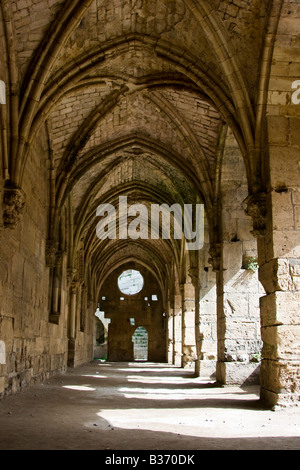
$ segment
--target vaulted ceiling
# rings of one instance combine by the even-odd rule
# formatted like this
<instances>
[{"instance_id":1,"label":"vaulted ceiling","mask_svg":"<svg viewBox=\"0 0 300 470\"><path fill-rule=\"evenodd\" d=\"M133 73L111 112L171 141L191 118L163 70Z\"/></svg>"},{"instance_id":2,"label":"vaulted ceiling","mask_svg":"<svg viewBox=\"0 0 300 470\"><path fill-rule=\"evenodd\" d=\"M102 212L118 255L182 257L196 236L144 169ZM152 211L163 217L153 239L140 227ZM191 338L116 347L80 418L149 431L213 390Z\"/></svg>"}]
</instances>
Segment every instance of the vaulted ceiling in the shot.
<instances>
[{"instance_id":1,"label":"vaulted ceiling","mask_svg":"<svg viewBox=\"0 0 300 470\"><path fill-rule=\"evenodd\" d=\"M15 183L21 186L30 149L41 130L46 128L49 139L49 154L54 182L55 209L49 236L54 238L63 206L71 201L74 218L74 252L80 245L85 247L85 256L98 280L109 265L117 265L133 258L150 267L162 278L167 274L168 266L180 260L181 244L162 240L117 241L109 240L101 241L96 236L96 208L103 203L115 203L120 195L127 195L130 202L151 203L184 203L202 201L206 207L210 228L214 230L213 209L219 190L220 157L227 125L231 129L244 157L250 187L255 164L249 160L249 150L255 145L257 122L257 86L261 79L261 64L272 4L271 0L72 0L20 0L15 2L3 0L1 13L3 18L2 39L6 39L8 79L12 96L11 115L12 136L17 135L19 144L11 143L10 174Z\"/></svg>"}]
</instances>

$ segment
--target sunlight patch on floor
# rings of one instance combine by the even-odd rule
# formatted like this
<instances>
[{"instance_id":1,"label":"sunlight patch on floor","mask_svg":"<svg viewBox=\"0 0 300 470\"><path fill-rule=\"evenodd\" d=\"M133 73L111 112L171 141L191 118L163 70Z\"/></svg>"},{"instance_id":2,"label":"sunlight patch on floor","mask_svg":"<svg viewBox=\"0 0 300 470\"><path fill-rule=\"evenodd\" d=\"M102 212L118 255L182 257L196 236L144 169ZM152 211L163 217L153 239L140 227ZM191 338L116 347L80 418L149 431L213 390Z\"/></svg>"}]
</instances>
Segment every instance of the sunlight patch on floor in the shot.
<instances>
[{"instance_id":1,"label":"sunlight patch on floor","mask_svg":"<svg viewBox=\"0 0 300 470\"><path fill-rule=\"evenodd\" d=\"M119 392L123 394L125 398L133 398L147 400L161 400L165 399L172 400L183 400L199 398L199 393L202 391L198 389L182 390L171 389L161 388L155 388L155 390L146 388L141 389L140 387L138 388L120 387ZM210 392L209 396L210 398L217 395L214 395Z\"/></svg>"},{"instance_id":2,"label":"sunlight patch on floor","mask_svg":"<svg viewBox=\"0 0 300 470\"><path fill-rule=\"evenodd\" d=\"M61 388L71 389L69 390L86 391L96 391L96 388L93 388L89 386L73 385L66 385Z\"/></svg>"},{"instance_id":3,"label":"sunlight patch on floor","mask_svg":"<svg viewBox=\"0 0 300 470\"><path fill-rule=\"evenodd\" d=\"M197 437L216 438L239 438L276 437L286 435L286 430L282 433L282 428L279 421L276 425L276 420L269 415L263 414L254 421L249 421L249 415L252 411L238 410L231 410L229 417L228 412L225 408L220 408L217 412L208 408L204 410L196 410L192 408L166 408L162 409L152 408L147 409L136 409L116 410L110 409L102 410L96 414L98 417L107 421L111 427L122 429L161 432L167 432L175 434ZM296 424L291 422L289 433L290 436L297 436L298 432Z\"/></svg>"},{"instance_id":4,"label":"sunlight patch on floor","mask_svg":"<svg viewBox=\"0 0 300 470\"><path fill-rule=\"evenodd\" d=\"M193 384L196 386L200 384L202 385L211 384L215 383L215 381L207 379L208 380L202 379L204 378L199 379L179 377L164 377L154 376L148 377L140 375L132 375L128 376L127 377L128 382L134 382L147 384L160 383L183 384L181 383L188 384Z\"/></svg>"}]
</instances>

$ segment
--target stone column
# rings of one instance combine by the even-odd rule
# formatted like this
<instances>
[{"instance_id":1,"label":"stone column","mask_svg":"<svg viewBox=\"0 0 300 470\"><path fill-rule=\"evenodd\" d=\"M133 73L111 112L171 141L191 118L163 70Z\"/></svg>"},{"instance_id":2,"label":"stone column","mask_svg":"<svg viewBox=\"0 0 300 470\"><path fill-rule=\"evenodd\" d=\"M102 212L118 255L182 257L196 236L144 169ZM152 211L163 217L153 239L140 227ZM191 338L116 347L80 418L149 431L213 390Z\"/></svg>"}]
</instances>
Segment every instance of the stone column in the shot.
<instances>
[{"instance_id":1,"label":"stone column","mask_svg":"<svg viewBox=\"0 0 300 470\"><path fill-rule=\"evenodd\" d=\"M203 335L200 331L200 286L199 271L198 267L194 267L189 269L189 273L194 289L194 324L195 344L196 348L195 349L196 354L195 359L195 377L200 377L200 362L202 359L202 349Z\"/></svg>"},{"instance_id":2,"label":"stone column","mask_svg":"<svg viewBox=\"0 0 300 470\"><path fill-rule=\"evenodd\" d=\"M205 266L201 273L201 284L199 305L201 322L200 323L201 345L200 374L201 377L215 377L216 372L217 350L217 325L216 302L216 274L213 272L211 267Z\"/></svg>"},{"instance_id":3,"label":"stone column","mask_svg":"<svg viewBox=\"0 0 300 470\"><path fill-rule=\"evenodd\" d=\"M81 306L80 313L80 331L84 332L85 330L86 323L87 307L87 289L85 285L82 285L81 288L81 297L80 302Z\"/></svg>"},{"instance_id":4,"label":"stone column","mask_svg":"<svg viewBox=\"0 0 300 470\"><path fill-rule=\"evenodd\" d=\"M68 353L68 366L74 366L75 360L76 333L76 325L77 303L77 284L73 282L70 288L70 292L69 315L69 330Z\"/></svg>"},{"instance_id":5,"label":"stone column","mask_svg":"<svg viewBox=\"0 0 300 470\"><path fill-rule=\"evenodd\" d=\"M300 402L300 321L300 260L296 258L285 259L281 258L275 258L262 265L260 269L260 278L268 294L261 298L262 337L263 341L261 381L261 399L269 405L283 405Z\"/></svg>"},{"instance_id":6,"label":"stone column","mask_svg":"<svg viewBox=\"0 0 300 470\"><path fill-rule=\"evenodd\" d=\"M194 362L197 356L196 352L195 329L195 290L192 282L187 280L181 287L182 307L182 347L183 353L182 362L182 366L186 368L191 368L194 366Z\"/></svg>"},{"instance_id":7,"label":"stone column","mask_svg":"<svg viewBox=\"0 0 300 470\"><path fill-rule=\"evenodd\" d=\"M265 209L263 214L257 210L265 225L259 234L259 276L267 294L261 299L261 316L263 347L262 353L261 390L261 399L271 406L282 405L299 404L300 400L300 169L299 165L300 143L300 105L299 98L300 61L299 26L300 18L299 3L285 0L283 6L277 32L269 83L267 109L267 130L268 158L266 162L266 172L268 179L266 186Z\"/></svg>"},{"instance_id":8,"label":"stone column","mask_svg":"<svg viewBox=\"0 0 300 470\"><path fill-rule=\"evenodd\" d=\"M181 294L174 294L173 321L173 332L174 330L173 337L174 342L173 355L173 364L177 366L182 366L182 315Z\"/></svg>"},{"instance_id":9,"label":"stone column","mask_svg":"<svg viewBox=\"0 0 300 470\"><path fill-rule=\"evenodd\" d=\"M174 311L172 307L172 302L168 301L168 329L167 350L167 356L168 362L169 364L173 364L174 350Z\"/></svg>"},{"instance_id":10,"label":"stone column","mask_svg":"<svg viewBox=\"0 0 300 470\"><path fill-rule=\"evenodd\" d=\"M69 333L69 337L71 338L75 338L76 334L76 323L77 303L77 285L75 284L71 286L70 305Z\"/></svg>"},{"instance_id":11,"label":"stone column","mask_svg":"<svg viewBox=\"0 0 300 470\"><path fill-rule=\"evenodd\" d=\"M259 363L251 361L260 350L259 319L258 304L256 309L252 308L251 295L256 296L257 303L259 297L257 277L257 273L251 273L242 268L242 242L231 243L224 241L220 248L221 252L220 267L217 272L217 320L218 354L216 373L217 382L224 384L238 384L258 382L259 378Z\"/></svg>"},{"instance_id":12,"label":"stone column","mask_svg":"<svg viewBox=\"0 0 300 470\"><path fill-rule=\"evenodd\" d=\"M263 342L261 370L261 400L269 406L284 406L299 402L300 398L300 277L300 225L297 226L297 211L300 206L300 191L294 178L294 187L292 187L292 176L293 172L288 166L285 171L282 167L279 175L277 175L278 180L286 179L291 185L289 189L279 185L265 197L265 205L257 204L255 216L256 225L260 227L256 234L258 238L259 268L259 278L267 294L260 299L261 319L261 334ZM274 149L270 152L276 169L275 163L282 160L282 153ZM273 176L277 178L274 170Z\"/></svg>"}]
</instances>

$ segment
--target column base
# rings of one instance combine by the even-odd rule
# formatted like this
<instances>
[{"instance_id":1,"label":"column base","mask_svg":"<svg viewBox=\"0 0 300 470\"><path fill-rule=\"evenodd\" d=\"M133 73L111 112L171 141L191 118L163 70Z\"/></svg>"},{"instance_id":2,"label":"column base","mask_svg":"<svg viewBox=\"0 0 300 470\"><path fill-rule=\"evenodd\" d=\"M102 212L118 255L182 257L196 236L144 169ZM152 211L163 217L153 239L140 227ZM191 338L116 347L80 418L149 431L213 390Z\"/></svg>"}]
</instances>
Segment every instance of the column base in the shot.
<instances>
[{"instance_id":1,"label":"column base","mask_svg":"<svg viewBox=\"0 0 300 470\"><path fill-rule=\"evenodd\" d=\"M216 361L214 360L200 360L200 377L203 378L207 378L212 379L210 380L216 379Z\"/></svg>"},{"instance_id":2,"label":"column base","mask_svg":"<svg viewBox=\"0 0 300 470\"><path fill-rule=\"evenodd\" d=\"M182 363L182 367L185 368L190 369L188 368L193 368L195 364L194 363L196 355L195 348L195 346L185 345L184 347L183 345Z\"/></svg>"},{"instance_id":3,"label":"column base","mask_svg":"<svg viewBox=\"0 0 300 470\"><path fill-rule=\"evenodd\" d=\"M182 365L182 355L180 354L176 354L173 360L173 365L178 366L176 367L181 367Z\"/></svg>"},{"instance_id":4,"label":"column base","mask_svg":"<svg viewBox=\"0 0 300 470\"><path fill-rule=\"evenodd\" d=\"M68 357L67 366L73 368L75 365L75 339L73 338L69 338L68 343Z\"/></svg>"},{"instance_id":5,"label":"column base","mask_svg":"<svg viewBox=\"0 0 300 470\"><path fill-rule=\"evenodd\" d=\"M216 367L216 379L218 383L225 385L258 385L260 381L260 367L259 363L253 363L231 362L224 362L218 361Z\"/></svg>"},{"instance_id":6,"label":"column base","mask_svg":"<svg viewBox=\"0 0 300 470\"><path fill-rule=\"evenodd\" d=\"M300 394L289 393L283 394L285 393L276 393L262 388L260 393L260 397L262 404L269 408L276 409L281 409L291 407L299 406L300 402Z\"/></svg>"},{"instance_id":7,"label":"column base","mask_svg":"<svg viewBox=\"0 0 300 470\"><path fill-rule=\"evenodd\" d=\"M300 371L300 365L298 361L278 361L263 359L261 366L261 400L263 404L269 407L287 407L300 405L300 383L299 379Z\"/></svg>"}]
</instances>

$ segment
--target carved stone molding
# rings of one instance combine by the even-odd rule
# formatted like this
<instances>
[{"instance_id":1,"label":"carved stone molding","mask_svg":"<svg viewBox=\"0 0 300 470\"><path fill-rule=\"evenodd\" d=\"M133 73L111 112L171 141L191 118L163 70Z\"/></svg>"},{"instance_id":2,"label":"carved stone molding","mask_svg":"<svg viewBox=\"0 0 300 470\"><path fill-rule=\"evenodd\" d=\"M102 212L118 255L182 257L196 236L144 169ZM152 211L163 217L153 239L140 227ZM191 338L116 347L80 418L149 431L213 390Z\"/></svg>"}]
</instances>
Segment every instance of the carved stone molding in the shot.
<instances>
[{"instance_id":1,"label":"carved stone molding","mask_svg":"<svg viewBox=\"0 0 300 470\"><path fill-rule=\"evenodd\" d=\"M191 267L188 272L192 282L192 283L195 288L198 284L199 278L199 272L197 267Z\"/></svg>"},{"instance_id":2,"label":"carved stone molding","mask_svg":"<svg viewBox=\"0 0 300 470\"><path fill-rule=\"evenodd\" d=\"M248 196L244 202L247 206L245 211L247 215L251 217L253 221L253 231L251 232L253 236L258 237L265 236L266 232L266 216L267 212L266 197L266 193L258 193Z\"/></svg>"},{"instance_id":3,"label":"carved stone molding","mask_svg":"<svg viewBox=\"0 0 300 470\"><path fill-rule=\"evenodd\" d=\"M57 262L58 248L58 242L56 242L53 240L48 240L46 243L46 266L51 268L55 267Z\"/></svg>"},{"instance_id":4,"label":"carved stone molding","mask_svg":"<svg viewBox=\"0 0 300 470\"><path fill-rule=\"evenodd\" d=\"M20 220L20 217L24 209L25 203L25 194L21 188L17 186L13 185L9 185L4 188L3 205L3 217L4 227L12 229L16 228Z\"/></svg>"},{"instance_id":5,"label":"carved stone molding","mask_svg":"<svg viewBox=\"0 0 300 470\"><path fill-rule=\"evenodd\" d=\"M76 296L77 299L78 295L78 289L80 286L80 284L75 280L71 280L69 285L68 285L70 290L71 291L69 291L71 295Z\"/></svg>"},{"instance_id":6,"label":"carved stone molding","mask_svg":"<svg viewBox=\"0 0 300 470\"><path fill-rule=\"evenodd\" d=\"M210 255L209 262L212 266L213 267L213 271L216 272L221 270L221 245L220 243L216 243L212 245L211 246L209 252Z\"/></svg>"},{"instance_id":7,"label":"carved stone molding","mask_svg":"<svg viewBox=\"0 0 300 470\"><path fill-rule=\"evenodd\" d=\"M85 269L84 250L82 249L78 252L77 257L77 266L78 278L79 282L83 283L84 281Z\"/></svg>"},{"instance_id":8,"label":"carved stone molding","mask_svg":"<svg viewBox=\"0 0 300 470\"><path fill-rule=\"evenodd\" d=\"M77 282L75 282L75 278L77 271L76 269L72 268L68 268L67 271L67 280L68 286L73 286L73 285L77 287Z\"/></svg>"}]
</instances>

